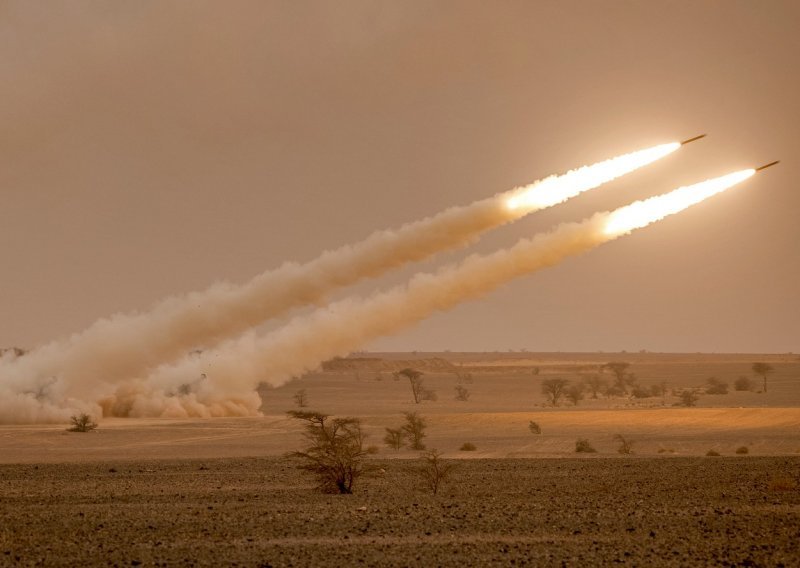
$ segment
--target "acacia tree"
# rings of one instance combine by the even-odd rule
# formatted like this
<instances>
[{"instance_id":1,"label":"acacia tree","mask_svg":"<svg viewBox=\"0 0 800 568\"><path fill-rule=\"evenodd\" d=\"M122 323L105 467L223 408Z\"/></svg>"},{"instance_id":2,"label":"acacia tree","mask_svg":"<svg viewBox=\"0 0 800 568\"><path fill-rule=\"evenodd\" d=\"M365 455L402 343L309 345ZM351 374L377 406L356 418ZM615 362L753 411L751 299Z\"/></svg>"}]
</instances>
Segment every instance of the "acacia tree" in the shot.
<instances>
[{"instance_id":1,"label":"acacia tree","mask_svg":"<svg viewBox=\"0 0 800 568\"><path fill-rule=\"evenodd\" d=\"M627 394L627 387L635 381L635 376L626 372L630 366L630 363L622 361L612 361L604 365L604 367L610 370L613 374L615 378L614 387Z\"/></svg>"},{"instance_id":2,"label":"acacia tree","mask_svg":"<svg viewBox=\"0 0 800 568\"><path fill-rule=\"evenodd\" d=\"M427 426L427 421L415 412L405 412L404 415L406 422L401 428L403 434L412 450L425 450L425 445L421 442L426 435L425 430Z\"/></svg>"},{"instance_id":3,"label":"acacia tree","mask_svg":"<svg viewBox=\"0 0 800 568\"><path fill-rule=\"evenodd\" d=\"M553 406L558 406L559 400L565 393L566 387L570 384L568 380L561 378L552 378L550 379L546 379L542 381L542 392L548 401Z\"/></svg>"},{"instance_id":4,"label":"acacia tree","mask_svg":"<svg viewBox=\"0 0 800 568\"><path fill-rule=\"evenodd\" d=\"M596 374L594 374L585 379L585 383L587 387L591 393L593 399L597 399L599 394L607 385L606 381L600 376Z\"/></svg>"},{"instance_id":5,"label":"acacia tree","mask_svg":"<svg viewBox=\"0 0 800 568\"><path fill-rule=\"evenodd\" d=\"M404 368L397 373L397 375L408 379L411 387L413 398L416 405L423 399L426 391L425 391L422 378L423 372L410 368Z\"/></svg>"},{"instance_id":6,"label":"acacia tree","mask_svg":"<svg viewBox=\"0 0 800 568\"><path fill-rule=\"evenodd\" d=\"M584 388L582 384L573 384L568 386L565 390L565 394L566 398L570 401L576 406L579 404L580 400L584 400Z\"/></svg>"},{"instance_id":7,"label":"acacia tree","mask_svg":"<svg viewBox=\"0 0 800 568\"><path fill-rule=\"evenodd\" d=\"M351 494L354 482L367 470L364 461L370 451L364 447L364 436L359 419L350 417L334 418L321 413L308 411L288 411L288 416L305 422L304 437L310 444L305 450L288 453L289 457L302 461L300 468L313 474L317 479L319 489L326 493Z\"/></svg>"},{"instance_id":8,"label":"acacia tree","mask_svg":"<svg viewBox=\"0 0 800 568\"><path fill-rule=\"evenodd\" d=\"M759 376L763 377L763 392L766 393L767 391L767 375L773 372L774 368L770 364L763 362L755 362L752 366L753 373Z\"/></svg>"}]
</instances>

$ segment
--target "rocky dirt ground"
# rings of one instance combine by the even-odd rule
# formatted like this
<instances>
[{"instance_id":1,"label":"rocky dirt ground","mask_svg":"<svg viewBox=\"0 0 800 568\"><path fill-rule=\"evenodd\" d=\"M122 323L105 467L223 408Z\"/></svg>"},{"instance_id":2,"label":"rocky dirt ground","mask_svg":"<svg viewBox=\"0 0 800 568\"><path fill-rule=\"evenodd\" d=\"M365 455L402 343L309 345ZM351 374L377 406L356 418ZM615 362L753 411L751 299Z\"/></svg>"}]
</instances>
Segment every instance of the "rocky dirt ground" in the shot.
<instances>
[{"instance_id":1,"label":"rocky dirt ground","mask_svg":"<svg viewBox=\"0 0 800 568\"><path fill-rule=\"evenodd\" d=\"M360 482L353 496L320 495L292 463L280 458L93 462L78 464L0 465L0 566L205 566L486 565L587 566L619 563L643 566L800 566L800 457L697 457L633 458L603 458L463 460L437 498L420 488L416 460L376 460L384 472Z\"/></svg>"}]
</instances>

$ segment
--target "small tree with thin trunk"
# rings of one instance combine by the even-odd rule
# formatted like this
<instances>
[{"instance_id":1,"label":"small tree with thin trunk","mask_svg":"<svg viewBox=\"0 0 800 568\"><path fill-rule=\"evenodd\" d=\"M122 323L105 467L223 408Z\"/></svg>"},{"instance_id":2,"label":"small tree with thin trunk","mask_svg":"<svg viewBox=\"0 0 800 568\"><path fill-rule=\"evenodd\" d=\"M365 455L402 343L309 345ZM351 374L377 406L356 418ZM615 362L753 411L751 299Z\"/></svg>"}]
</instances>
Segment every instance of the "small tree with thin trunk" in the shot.
<instances>
[{"instance_id":1,"label":"small tree with thin trunk","mask_svg":"<svg viewBox=\"0 0 800 568\"><path fill-rule=\"evenodd\" d=\"M423 463L420 471L424 484L429 488L435 497L443 483L447 480L451 473L456 467L455 463L442 459L442 453L435 449L429 451L424 453L420 458Z\"/></svg>"},{"instance_id":2,"label":"small tree with thin trunk","mask_svg":"<svg viewBox=\"0 0 800 568\"><path fill-rule=\"evenodd\" d=\"M388 447L398 450L404 445L404 435L402 429L399 428L395 429L386 427L385 429L386 433L384 437L384 441Z\"/></svg>"},{"instance_id":3,"label":"small tree with thin trunk","mask_svg":"<svg viewBox=\"0 0 800 568\"><path fill-rule=\"evenodd\" d=\"M307 393L305 389L300 389L294 394L293 398L297 407L304 408L308 406L308 397Z\"/></svg>"},{"instance_id":4,"label":"small tree with thin trunk","mask_svg":"<svg viewBox=\"0 0 800 568\"><path fill-rule=\"evenodd\" d=\"M591 398L598 399L598 395L604 390L607 385L607 383L600 375L594 374L585 379L585 384L591 394Z\"/></svg>"},{"instance_id":5,"label":"small tree with thin trunk","mask_svg":"<svg viewBox=\"0 0 800 568\"><path fill-rule=\"evenodd\" d=\"M612 361L604 365L604 367L611 371L616 379L613 386L627 394L627 387L635 381L635 376L626 372L630 366L630 363L621 361Z\"/></svg>"},{"instance_id":6,"label":"small tree with thin trunk","mask_svg":"<svg viewBox=\"0 0 800 568\"><path fill-rule=\"evenodd\" d=\"M423 385L422 372L411 368L404 368L397 373L397 375L408 379L411 387L413 399L416 405L422 400L423 400L426 393L426 390Z\"/></svg>"},{"instance_id":7,"label":"small tree with thin trunk","mask_svg":"<svg viewBox=\"0 0 800 568\"><path fill-rule=\"evenodd\" d=\"M686 407L692 407L696 406L696 402L698 401L699 397L693 389L684 389L678 395L682 405Z\"/></svg>"},{"instance_id":8,"label":"small tree with thin trunk","mask_svg":"<svg viewBox=\"0 0 800 568\"><path fill-rule=\"evenodd\" d=\"M774 368L770 364L763 362L755 362L752 366L753 373L763 378L763 392L766 393L767 391L767 375L773 372Z\"/></svg>"},{"instance_id":9,"label":"small tree with thin trunk","mask_svg":"<svg viewBox=\"0 0 800 568\"><path fill-rule=\"evenodd\" d=\"M303 450L289 453L288 456L301 461L300 468L313 474L317 479L319 489L326 493L350 494L357 479L366 472L365 457L374 450L364 447L364 437L359 419L350 417L340 418L333 418L322 413L306 411L288 411L288 415L305 423L304 438L309 442L309 446Z\"/></svg>"},{"instance_id":10,"label":"small tree with thin trunk","mask_svg":"<svg viewBox=\"0 0 800 568\"><path fill-rule=\"evenodd\" d=\"M552 378L543 380L541 389L547 400L552 406L558 406L560 400L569 384L568 380L561 378Z\"/></svg>"},{"instance_id":11,"label":"small tree with thin trunk","mask_svg":"<svg viewBox=\"0 0 800 568\"><path fill-rule=\"evenodd\" d=\"M576 406L578 405L580 401L584 399L584 390L582 384L572 384L567 387L564 392L567 399L571 402Z\"/></svg>"},{"instance_id":12,"label":"small tree with thin trunk","mask_svg":"<svg viewBox=\"0 0 800 568\"><path fill-rule=\"evenodd\" d=\"M424 450L425 446L422 441L426 435L425 430L427 427L427 421L415 412L405 412L404 415L406 422L401 428L404 436L412 450Z\"/></svg>"}]
</instances>

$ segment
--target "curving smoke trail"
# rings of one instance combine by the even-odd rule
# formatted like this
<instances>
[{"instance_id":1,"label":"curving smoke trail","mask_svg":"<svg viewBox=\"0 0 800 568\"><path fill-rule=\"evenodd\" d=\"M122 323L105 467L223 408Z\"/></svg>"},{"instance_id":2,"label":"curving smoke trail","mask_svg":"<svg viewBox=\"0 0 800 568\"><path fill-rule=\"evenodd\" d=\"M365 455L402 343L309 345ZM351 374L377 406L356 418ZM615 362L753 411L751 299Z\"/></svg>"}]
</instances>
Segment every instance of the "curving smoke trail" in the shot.
<instances>
[{"instance_id":1,"label":"curving smoke trail","mask_svg":"<svg viewBox=\"0 0 800 568\"><path fill-rule=\"evenodd\" d=\"M396 230L376 232L357 244L326 252L306 264L287 263L276 269L264 272L243 285L217 284L204 291L168 298L146 312L117 315L99 320L84 331L40 347L23 357L0 359L0 402L0 422L41 421L48 415L53 420L63 420L66 413L43 409L56 394L92 401L98 392L107 392L108 386L146 373L155 366L181 357L194 348L208 347L299 306L320 303L330 292L411 262L427 258L439 252L468 245L484 232L522 217L533 211L554 205L646 165L675 151L682 144L675 142L645 149L574 170L464 206L451 208L434 216L407 224ZM22 413L14 408L31 408Z\"/></svg>"},{"instance_id":2,"label":"curving smoke trail","mask_svg":"<svg viewBox=\"0 0 800 568\"><path fill-rule=\"evenodd\" d=\"M417 274L406 285L375 294L366 299L352 298L334 303L307 316L297 318L281 329L262 337L249 333L214 350L159 368L145 380L130 382L102 402L105 414L131 416L209 416L229 412L257 415L261 401L253 390L263 381L276 386L282 384L294 375L316 368L321 362L334 356L346 354L375 338L394 333L439 311L445 311L465 301L482 296L513 279L559 263L568 257L582 253L687 208L752 176L756 170L743 170L679 189L608 212L597 214L581 223L565 223L551 232L520 240L515 246L484 256L472 255L460 264L446 267L433 274Z\"/></svg>"}]
</instances>

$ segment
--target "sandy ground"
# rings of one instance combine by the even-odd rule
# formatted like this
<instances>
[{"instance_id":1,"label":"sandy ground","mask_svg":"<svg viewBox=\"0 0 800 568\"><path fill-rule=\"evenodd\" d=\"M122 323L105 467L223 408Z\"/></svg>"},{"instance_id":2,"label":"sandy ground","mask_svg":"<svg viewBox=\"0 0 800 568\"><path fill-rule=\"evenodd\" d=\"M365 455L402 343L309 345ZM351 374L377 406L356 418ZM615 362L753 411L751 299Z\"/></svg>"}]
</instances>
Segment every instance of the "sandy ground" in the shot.
<instances>
[{"instance_id":1,"label":"sandy ground","mask_svg":"<svg viewBox=\"0 0 800 568\"><path fill-rule=\"evenodd\" d=\"M800 565L800 363L796 355L508 354L398 354L337 363L335 370L310 374L278 388L262 388L263 417L190 419L102 419L97 431L69 434L64 425L0 426L0 565L244 565L248 566L529 564L582 566L623 562L632 565ZM301 425L286 416L299 389L305 389L310 409L360 418L386 474L362 482L352 496L322 496L283 454L302 446ZM701 396L696 408L675 407L676 397L585 399L576 406L547 407L541 392L542 380L558 376L578 382L608 360L630 360L641 385L667 381L671 389L701 387L711 375L731 385L738 376L751 376L752 361L767 361L775 367L767 392L750 391ZM434 498L419 487L417 452L388 449L381 443L386 427L398 427L407 411L416 411L428 421L426 444L461 464L443 495ZM395 365L413 363L426 370L425 385L437 392L438 400L414 404L407 381L392 376ZM574 450L576 438L587 438L599 452L578 457ZM622 434L633 443L634 456L620 456L614 434ZM460 383L470 391L469 401L455 401L455 386ZM476 452L458 451L464 442L474 443ZM529 422L539 423L542 434L531 434ZM724 457L704 457L711 448Z\"/></svg>"},{"instance_id":2,"label":"sandy ground","mask_svg":"<svg viewBox=\"0 0 800 568\"><path fill-rule=\"evenodd\" d=\"M362 481L351 496L319 495L288 461L273 458L196 460L116 460L83 464L0 465L0 566L210 566L229 565L252 566L441 566L478 565L585 566L623 564L634 566L797 566L800 561L800 494L794 486L800 473L800 458L635 458L618 459L476 460L463 461L436 498L421 489L414 459L379 461L384 473Z\"/></svg>"}]
</instances>

